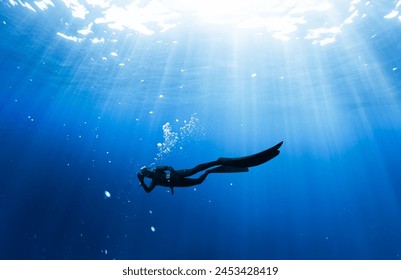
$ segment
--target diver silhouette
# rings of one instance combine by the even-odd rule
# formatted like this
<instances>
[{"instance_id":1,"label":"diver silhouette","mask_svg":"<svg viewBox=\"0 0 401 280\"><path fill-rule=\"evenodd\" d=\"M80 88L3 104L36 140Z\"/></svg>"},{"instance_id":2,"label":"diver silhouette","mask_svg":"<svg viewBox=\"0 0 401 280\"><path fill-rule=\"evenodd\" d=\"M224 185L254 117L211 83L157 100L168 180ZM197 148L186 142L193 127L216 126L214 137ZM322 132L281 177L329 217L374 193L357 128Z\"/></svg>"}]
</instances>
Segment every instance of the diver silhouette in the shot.
<instances>
[{"instance_id":1,"label":"diver silhouette","mask_svg":"<svg viewBox=\"0 0 401 280\"><path fill-rule=\"evenodd\" d=\"M148 194L158 185L171 188L172 194L174 194L174 187L188 187L200 184L203 182L210 173L225 173L248 172L248 168L262 164L276 157L280 153L279 149L283 143L282 141L276 145L262 152L253 155L237 158L219 158L215 161L200 164L191 169L176 170L170 166L157 166L152 170L143 166L137 176L142 187ZM187 178L203 170L207 170L202 175L197 178ZM145 177L151 179L151 183L147 186L144 180ZM216 166L218 167L211 168L211 167Z\"/></svg>"}]
</instances>

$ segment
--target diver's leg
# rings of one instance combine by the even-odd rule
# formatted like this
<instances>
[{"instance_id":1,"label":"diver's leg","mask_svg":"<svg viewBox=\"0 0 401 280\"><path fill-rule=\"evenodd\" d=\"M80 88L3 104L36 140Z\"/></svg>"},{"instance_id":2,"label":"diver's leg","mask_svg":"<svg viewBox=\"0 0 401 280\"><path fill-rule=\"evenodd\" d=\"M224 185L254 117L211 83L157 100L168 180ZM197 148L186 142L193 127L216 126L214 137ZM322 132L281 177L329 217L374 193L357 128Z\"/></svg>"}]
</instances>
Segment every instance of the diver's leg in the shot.
<instances>
[{"instance_id":1,"label":"diver's leg","mask_svg":"<svg viewBox=\"0 0 401 280\"><path fill-rule=\"evenodd\" d=\"M208 173L234 173L247 172L250 170L246 167L234 167L227 165L221 165L207 170Z\"/></svg>"},{"instance_id":2,"label":"diver's leg","mask_svg":"<svg viewBox=\"0 0 401 280\"><path fill-rule=\"evenodd\" d=\"M201 184L206 178L209 173L207 170L206 172L202 174L199 178L183 178L180 180L180 184L177 186L174 187L190 187L192 186Z\"/></svg>"},{"instance_id":3,"label":"diver's leg","mask_svg":"<svg viewBox=\"0 0 401 280\"><path fill-rule=\"evenodd\" d=\"M199 172L209 168L217 165L221 165L220 161L218 160L210 162L201 164L200 164L191 169L177 170L175 171L181 175L181 176L186 177L193 175ZM201 178L203 176L202 174ZM207 177L207 174L206 175Z\"/></svg>"}]
</instances>

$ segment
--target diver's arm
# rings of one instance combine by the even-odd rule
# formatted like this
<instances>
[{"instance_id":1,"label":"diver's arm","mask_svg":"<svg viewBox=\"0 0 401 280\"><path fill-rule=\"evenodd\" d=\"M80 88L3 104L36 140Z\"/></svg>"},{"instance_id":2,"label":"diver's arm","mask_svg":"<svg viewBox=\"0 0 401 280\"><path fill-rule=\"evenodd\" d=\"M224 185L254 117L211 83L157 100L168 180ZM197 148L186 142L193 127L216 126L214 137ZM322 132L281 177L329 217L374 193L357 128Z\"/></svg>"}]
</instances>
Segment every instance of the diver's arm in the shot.
<instances>
[{"instance_id":1,"label":"diver's arm","mask_svg":"<svg viewBox=\"0 0 401 280\"><path fill-rule=\"evenodd\" d=\"M156 186L153 182L153 180L148 187L147 185L146 185L144 181L144 176L142 174L138 173L137 172L137 177L140 182L141 187L146 191L144 192L150 193Z\"/></svg>"}]
</instances>

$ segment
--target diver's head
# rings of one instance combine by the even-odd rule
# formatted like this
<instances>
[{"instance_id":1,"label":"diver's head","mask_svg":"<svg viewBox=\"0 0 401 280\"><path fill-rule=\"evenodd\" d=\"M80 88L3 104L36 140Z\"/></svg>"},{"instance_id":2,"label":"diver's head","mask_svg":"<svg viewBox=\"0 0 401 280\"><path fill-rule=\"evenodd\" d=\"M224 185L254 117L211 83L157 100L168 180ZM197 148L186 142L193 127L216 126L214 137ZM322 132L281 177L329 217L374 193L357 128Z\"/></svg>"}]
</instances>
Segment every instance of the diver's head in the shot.
<instances>
[{"instance_id":1,"label":"diver's head","mask_svg":"<svg viewBox=\"0 0 401 280\"><path fill-rule=\"evenodd\" d=\"M145 177L150 177L152 172L150 171L148 167L145 166L141 168L140 173L142 175Z\"/></svg>"}]
</instances>

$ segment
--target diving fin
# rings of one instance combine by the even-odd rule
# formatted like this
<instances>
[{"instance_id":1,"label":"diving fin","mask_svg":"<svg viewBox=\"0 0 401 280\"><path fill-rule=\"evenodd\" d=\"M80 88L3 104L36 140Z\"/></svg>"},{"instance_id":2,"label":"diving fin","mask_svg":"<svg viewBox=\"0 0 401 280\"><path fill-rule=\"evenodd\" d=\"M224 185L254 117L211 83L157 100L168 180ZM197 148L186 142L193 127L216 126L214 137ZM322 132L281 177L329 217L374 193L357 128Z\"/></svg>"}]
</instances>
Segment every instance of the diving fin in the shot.
<instances>
[{"instance_id":1,"label":"diving fin","mask_svg":"<svg viewBox=\"0 0 401 280\"><path fill-rule=\"evenodd\" d=\"M238 168L251 167L259 165L264 163L270 160L279 155L280 151L278 150L281 146L283 143L283 141L276 145L266 150L256 154L248 156L236 158L220 158L218 159L221 163L224 166L228 166Z\"/></svg>"}]
</instances>

